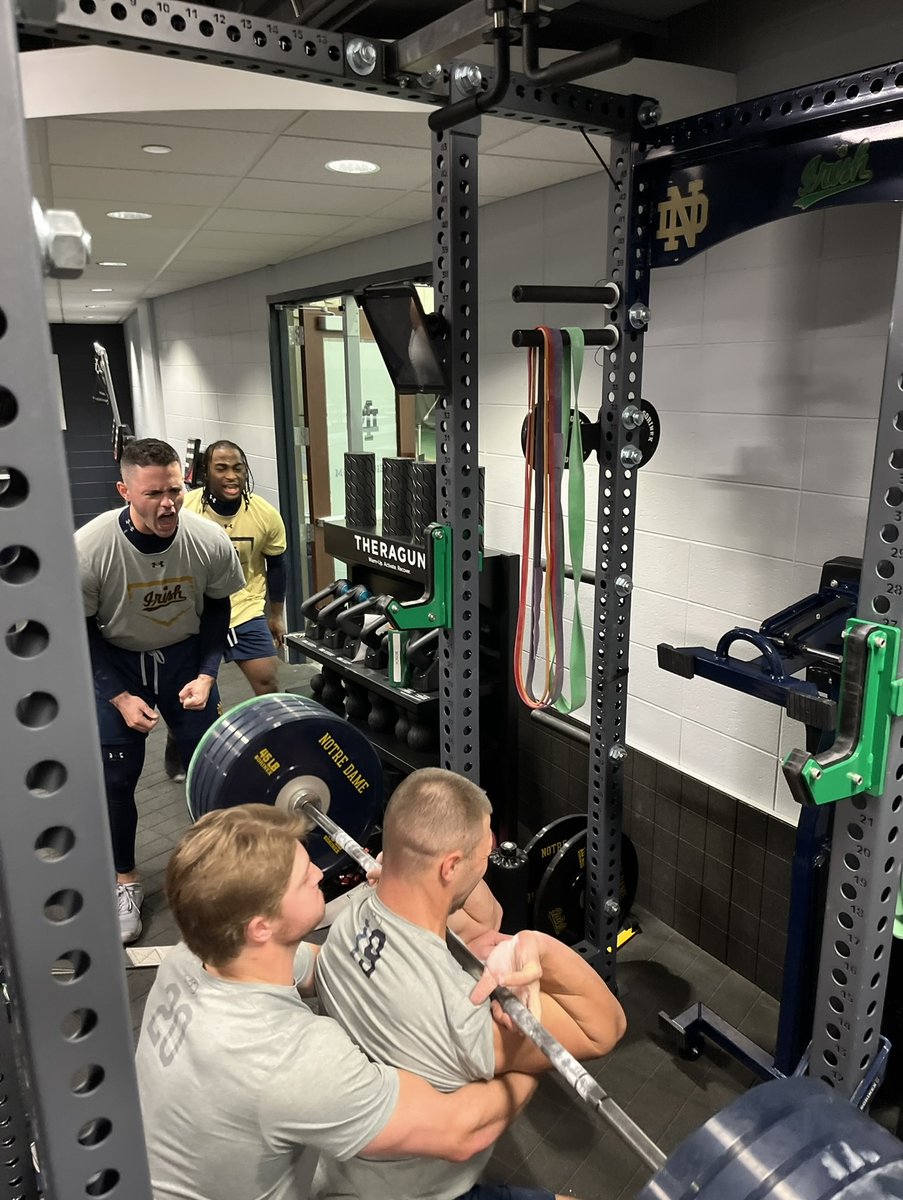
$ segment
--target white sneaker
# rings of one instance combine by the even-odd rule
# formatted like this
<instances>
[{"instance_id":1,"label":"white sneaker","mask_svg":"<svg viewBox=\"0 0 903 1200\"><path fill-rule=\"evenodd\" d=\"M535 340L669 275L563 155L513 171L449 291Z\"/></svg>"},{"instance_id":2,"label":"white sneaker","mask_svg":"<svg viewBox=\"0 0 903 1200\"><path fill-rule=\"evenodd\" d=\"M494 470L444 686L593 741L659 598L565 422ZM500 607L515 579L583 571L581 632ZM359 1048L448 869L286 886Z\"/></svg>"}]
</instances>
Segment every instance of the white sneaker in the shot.
<instances>
[{"instance_id":1,"label":"white sneaker","mask_svg":"<svg viewBox=\"0 0 903 1200\"><path fill-rule=\"evenodd\" d=\"M139 882L127 884L117 884L116 891L121 940L124 945L135 941L140 935L142 931L142 923L140 915L140 906L143 902L144 896L143 885Z\"/></svg>"}]
</instances>

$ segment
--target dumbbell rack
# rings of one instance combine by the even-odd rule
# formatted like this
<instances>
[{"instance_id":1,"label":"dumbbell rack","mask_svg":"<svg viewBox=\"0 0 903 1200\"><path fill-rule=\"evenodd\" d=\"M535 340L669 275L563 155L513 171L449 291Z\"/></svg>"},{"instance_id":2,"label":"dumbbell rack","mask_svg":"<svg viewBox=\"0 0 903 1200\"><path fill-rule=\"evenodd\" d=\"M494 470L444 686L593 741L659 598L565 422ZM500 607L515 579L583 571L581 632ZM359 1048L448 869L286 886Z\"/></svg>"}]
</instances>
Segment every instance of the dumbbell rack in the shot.
<instances>
[{"instance_id":1,"label":"dumbbell rack","mask_svg":"<svg viewBox=\"0 0 903 1200\"><path fill-rule=\"evenodd\" d=\"M490 549L484 551L480 579L479 626L488 628L488 635L480 638L480 698L493 701L481 707L481 780L495 806L494 826L501 837L516 837L518 813L517 699L510 670L515 632L513 617L517 612L518 556ZM340 520L323 522L325 551L347 564L350 583L364 585L375 594L391 594L402 600L418 599L429 578L424 543L396 537L383 537L380 527L358 528ZM338 649L331 648L299 631L287 634L286 641L294 650L349 681L391 702L398 708L416 716L418 724L440 726L441 691L425 693L409 687L393 687L386 674L350 660ZM435 748L427 751L415 749L354 719L349 719L366 733L384 763L402 773L440 764L439 738ZM382 543L405 561L394 569L373 546Z\"/></svg>"}]
</instances>

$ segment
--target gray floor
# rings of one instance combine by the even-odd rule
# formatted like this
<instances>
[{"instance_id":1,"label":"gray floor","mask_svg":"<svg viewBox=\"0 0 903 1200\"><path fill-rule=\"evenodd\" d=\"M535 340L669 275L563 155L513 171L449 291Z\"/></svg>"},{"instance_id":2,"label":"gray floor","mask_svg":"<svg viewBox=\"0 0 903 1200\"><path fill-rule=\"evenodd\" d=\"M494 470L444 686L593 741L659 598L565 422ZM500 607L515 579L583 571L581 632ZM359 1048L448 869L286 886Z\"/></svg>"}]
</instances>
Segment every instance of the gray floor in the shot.
<instances>
[{"instance_id":1,"label":"gray floor","mask_svg":"<svg viewBox=\"0 0 903 1200\"><path fill-rule=\"evenodd\" d=\"M628 1021L628 1033L614 1052L603 1061L587 1065L614 1099L667 1152L752 1084L752 1075L714 1048L694 1063L682 1060L659 1033L657 1015L661 1009L676 1015L694 1001L702 1001L764 1048L773 1049L778 1007L773 998L652 916L638 912L642 932L619 951L618 982ZM585 1200L619 1200L636 1195L650 1173L628 1148L555 1075L546 1076L528 1109L500 1140L485 1176L497 1181L544 1187ZM138 864L145 880L144 931L139 945L168 945L178 938L162 893L163 876L171 847L188 824L183 785L170 782L163 769L164 732L158 729L149 739L147 763L139 791ZM134 969L127 974L136 1036L153 972ZM226 707L246 698L250 690L237 668L228 665L221 673L221 689ZM312 671L307 667L283 667L282 687L299 687ZM874 1113L892 1129L896 1122L896 1109Z\"/></svg>"}]
</instances>

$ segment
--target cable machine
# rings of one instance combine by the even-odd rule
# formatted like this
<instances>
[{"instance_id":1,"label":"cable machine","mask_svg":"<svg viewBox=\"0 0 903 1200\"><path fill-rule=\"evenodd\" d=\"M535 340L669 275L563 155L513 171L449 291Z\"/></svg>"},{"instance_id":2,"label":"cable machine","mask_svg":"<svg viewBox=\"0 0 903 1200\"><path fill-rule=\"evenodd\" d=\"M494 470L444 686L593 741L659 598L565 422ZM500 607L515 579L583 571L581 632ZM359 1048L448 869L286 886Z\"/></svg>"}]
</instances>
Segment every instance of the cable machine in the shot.
<instances>
[{"instance_id":1,"label":"cable machine","mask_svg":"<svg viewBox=\"0 0 903 1200\"><path fill-rule=\"evenodd\" d=\"M478 531L477 156L480 113L611 136L613 185L607 219L609 280L619 287L601 405L602 440L593 629L585 939L580 948L606 978L614 980L635 496L635 425L624 412L639 405L650 267L668 265L733 233L784 214L774 187L744 188L754 169L783 170L794 147L804 156L814 137L841 138L879 124L885 139L903 106L903 78L894 67L721 110L655 130L659 109L653 100L581 87L567 81L625 60L620 42L538 68L535 2L524 0L525 76L509 72L509 6L504 0L473 4L398 43L386 43L164 0L18 0L20 29L65 43L108 45L432 104L433 256L437 309L449 324L445 353L452 386L437 408L438 520L452 528L452 627L441 634L441 765L476 778L479 717L476 583ZM47 1192L60 1200L90 1195L150 1199L122 968L108 884L112 867L98 757L83 750L96 742L93 709L81 701L90 680L60 439L56 425L45 314L38 270L13 21L8 7L0 30L4 238L0 293L0 549L13 548L12 566L0 570L4 694L0 739L7 771L0 849L0 954L7 965L12 1024L0 1023L0 1067L5 1077L4 1127L17 1131L15 1165L3 1164L9 1197L35 1195L25 1130L35 1130ZM896 836L896 771L903 766L899 719L895 717L887 763L886 801L865 794L839 803L836 823L857 846L858 903L852 916L843 889L844 856L834 853L826 924L836 944L823 951L812 1053L822 1075L848 1094L873 1056L884 981L899 864L891 844ZM903 616L903 587L885 584L887 530L903 511L903 477L893 453L903 348L890 344L864 560L859 616L895 625ZM889 182L879 169L901 144L887 139L836 168L858 194L836 187L823 201L901 198L900 171ZM47 273L79 272L86 261L85 236L73 224L41 233L40 252ZM494 44L495 66L486 71L455 56L485 36ZM822 168L807 168L805 199L818 203ZM903 271L894 300L895 320L903 309ZM836 1038L838 987L844 1011ZM25 1087L16 1089L15 1055Z\"/></svg>"}]
</instances>

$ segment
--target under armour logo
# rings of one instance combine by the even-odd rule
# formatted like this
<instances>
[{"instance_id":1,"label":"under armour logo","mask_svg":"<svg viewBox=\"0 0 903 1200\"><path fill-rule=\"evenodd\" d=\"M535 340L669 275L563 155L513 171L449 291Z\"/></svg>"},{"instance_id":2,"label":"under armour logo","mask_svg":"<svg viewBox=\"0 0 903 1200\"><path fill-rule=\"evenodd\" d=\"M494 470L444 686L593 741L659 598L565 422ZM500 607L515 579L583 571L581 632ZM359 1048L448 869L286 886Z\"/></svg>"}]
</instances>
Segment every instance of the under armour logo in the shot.
<instances>
[{"instance_id":1,"label":"under armour logo","mask_svg":"<svg viewBox=\"0 0 903 1200\"><path fill-rule=\"evenodd\" d=\"M690 181L686 197L682 195L678 186L669 186L667 199L658 204L659 224L656 237L665 240L663 250L676 252L681 236L686 242L687 248L691 249L695 247L698 234L704 231L708 223L709 201L703 190L703 179Z\"/></svg>"},{"instance_id":2,"label":"under armour logo","mask_svg":"<svg viewBox=\"0 0 903 1200\"><path fill-rule=\"evenodd\" d=\"M165 566L165 560L154 560L151 564L151 568L161 567L161 568Z\"/></svg>"}]
</instances>

